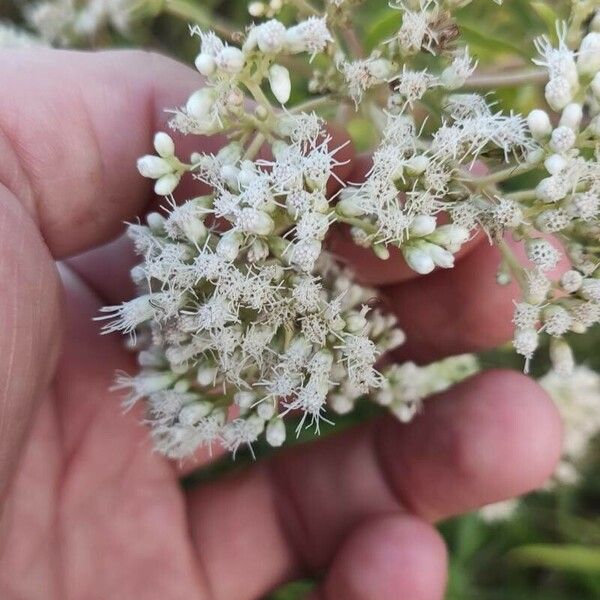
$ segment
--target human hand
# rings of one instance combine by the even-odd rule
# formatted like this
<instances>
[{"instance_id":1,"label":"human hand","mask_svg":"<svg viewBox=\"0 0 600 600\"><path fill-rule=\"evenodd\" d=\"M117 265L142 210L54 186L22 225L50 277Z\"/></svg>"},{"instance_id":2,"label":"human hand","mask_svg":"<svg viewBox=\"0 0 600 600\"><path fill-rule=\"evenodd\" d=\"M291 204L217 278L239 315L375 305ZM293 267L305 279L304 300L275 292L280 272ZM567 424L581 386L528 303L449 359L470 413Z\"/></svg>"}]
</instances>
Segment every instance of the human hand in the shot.
<instances>
[{"instance_id":1,"label":"human hand","mask_svg":"<svg viewBox=\"0 0 600 600\"><path fill-rule=\"evenodd\" d=\"M177 482L187 466L174 465L152 451L139 411L122 415L118 396L109 392L114 369L135 370L135 364L117 336L100 337L92 318L103 304L115 304L131 293L128 274L132 259L121 239L61 265L60 278L54 262L100 246L119 233L122 222L148 211L152 196L148 183L135 172L135 159L150 149L153 132L164 124L163 107L177 104L199 85L197 74L169 60L141 52L77 53L48 51L3 52L0 68L7 87L0 97L0 188L3 292L0 296L0 382L0 498L3 508L0 536L0 597L10 599L105 600L254 599L289 579L308 573L325 575L315 597L324 600L434 600L442 598L446 575L445 550L432 522L538 487L551 472L560 450L560 424L552 404L534 382L516 373L494 371L477 376L428 403L424 414L405 426L388 416L333 437L289 451L213 483L183 493ZM477 244L458 262L450 279L445 271L411 281L401 267L376 264L377 278L359 250L348 251L341 235L334 242L334 251L351 255L362 273L372 272L411 340L406 351L422 360L493 345L510 336L511 291L495 287L494 250Z\"/></svg>"}]
</instances>

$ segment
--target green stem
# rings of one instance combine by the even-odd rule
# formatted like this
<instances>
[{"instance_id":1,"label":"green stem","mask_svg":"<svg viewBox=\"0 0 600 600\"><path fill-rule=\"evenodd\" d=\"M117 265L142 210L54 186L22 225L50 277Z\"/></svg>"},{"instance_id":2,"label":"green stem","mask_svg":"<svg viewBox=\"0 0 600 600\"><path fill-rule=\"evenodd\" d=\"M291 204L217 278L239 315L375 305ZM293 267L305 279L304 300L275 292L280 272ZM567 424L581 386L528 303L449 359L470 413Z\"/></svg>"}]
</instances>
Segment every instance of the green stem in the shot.
<instances>
[{"instance_id":1,"label":"green stem","mask_svg":"<svg viewBox=\"0 0 600 600\"><path fill-rule=\"evenodd\" d=\"M331 96L320 96L315 98L312 98L293 107L289 112L292 114L298 114L304 112L309 112L322 107L328 104L335 104L340 101Z\"/></svg>"},{"instance_id":2,"label":"green stem","mask_svg":"<svg viewBox=\"0 0 600 600\"><path fill-rule=\"evenodd\" d=\"M536 192L533 188L529 190L524 190L505 194L505 197L518 202L536 199Z\"/></svg>"},{"instance_id":3,"label":"green stem","mask_svg":"<svg viewBox=\"0 0 600 600\"><path fill-rule=\"evenodd\" d=\"M248 90L252 95L255 101L263 106L270 113L268 114L273 114L273 109L271 104L269 100L261 88L257 83L250 79L244 79L242 82Z\"/></svg>"},{"instance_id":4,"label":"green stem","mask_svg":"<svg viewBox=\"0 0 600 600\"><path fill-rule=\"evenodd\" d=\"M244 155L243 160L253 160L260 150L262 146L266 141L266 137L261 133L257 133L251 143L246 150Z\"/></svg>"},{"instance_id":5,"label":"green stem","mask_svg":"<svg viewBox=\"0 0 600 600\"><path fill-rule=\"evenodd\" d=\"M495 89L501 87L508 87L526 84L540 84L546 82L549 74L543 69L533 69L529 68L510 72L491 74L480 74L476 73L469 78L465 84L465 88L476 89Z\"/></svg>"},{"instance_id":6,"label":"green stem","mask_svg":"<svg viewBox=\"0 0 600 600\"><path fill-rule=\"evenodd\" d=\"M205 26L212 29L221 35L229 39L233 39L234 31L233 27L224 21L207 12L203 7L191 4L186 0L166 0L164 6L164 12L188 22Z\"/></svg>"},{"instance_id":7,"label":"green stem","mask_svg":"<svg viewBox=\"0 0 600 600\"><path fill-rule=\"evenodd\" d=\"M514 165L512 165L506 168L488 174L481 177L471 178L469 182L481 188L493 184L499 183L521 174L528 172L536 168L537 164L525 163Z\"/></svg>"},{"instance_id":8,"label":"green stem","mask_svg":"<svg viewBox=\"0 0 600 600\"><path fill-rule=\"evenodd\" d=\"M319 16L322 14L318 10L309 3L308 0L290 0L290 4L296 7L298 11L304 14L311 16Z\"/></svg>"},{"instance_id":9,"label":"green stem","mask_svg":"<svg viewBox=\"0 0 600 600\"><path fill-rule=\"evenodd\" d=\"M346 217L336 213L338 221L346 224L352 226L357 227L361 229L370 234L374 234L377 232L377 228L373 225L369 223L362 219L353 217Z\"/></svg>"},{"instance_id":10,"label":"green stem","mask_svg":"<svg viewBox=\"0 0 600 600\"><path fill-rule=\"evenodd\" d=\"M504 239L503 239L498 243L498 247L503 257L511 272L517 281L523 293L527 290L526 278L524 269Z\"/></svg>"}]
</instances>

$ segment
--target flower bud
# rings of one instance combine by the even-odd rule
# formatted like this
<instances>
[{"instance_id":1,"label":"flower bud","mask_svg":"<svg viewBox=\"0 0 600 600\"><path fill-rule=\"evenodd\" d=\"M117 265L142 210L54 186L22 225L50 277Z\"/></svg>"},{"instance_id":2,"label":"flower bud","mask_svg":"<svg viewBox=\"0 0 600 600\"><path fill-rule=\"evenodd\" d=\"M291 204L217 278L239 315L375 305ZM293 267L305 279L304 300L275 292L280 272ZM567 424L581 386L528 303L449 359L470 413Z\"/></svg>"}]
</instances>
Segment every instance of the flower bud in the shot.
<instances>
[{"instance_id":1,"label":"flower bud","mask_svg":"<svg viewBox=\"0 0 600 600\"><path fill-rule=\"evenodd\" d=\"M284 46L286 35L286 28L282 23L275 19L270 20L256 27L255 34L256 43L261 51L262 52L270 54L274 54L280 52Z\"/></svg>"},{"instance_id":2,"label":"flower bud","mask_svg":"<svg viewBox=\"0 0 600 600\"><path fill-rule=\"evenodd\" d=\"M428 236L428 240L434 243L442 246L452 253L457 252L464 243L469 239L470 235L469 230L464 227L454 224L447 224L439 227Z\"/></svg>"},{"instance_id":3,"label":"flower bud","mask_svg":"<svg viewBox=\"0 0 600 600\"><path fill-rule=\"evenodd\" d=\"M184 234L189 241L198 245L202 243L206 238L208 234L208 230L200 218L195 217L184 220L181 226Z\"/></svg>"},{"instance_id":4,"label":"flower bud","mask_svg":"<svg viewBox=\"0 0 600 600\"><path fill-rule=\"evenodd\" d=\"M240 211L237 221L238 226L245 232L252 234L266 236L272 233L275 227L273 220L266 212L252 208L245 208Z\"/></svg>"},{"instance_id":5,"label":"flower bud","mask_svg":"<svg viewBox=\"0 0 600 600\"><path fill-rule=\"evenodd\" d=\"M593 94L597 101L598 100L600 99L600 72L594 76L594 77L591 82L590 86Z\"/></svg>"},{"instance_id":6,"label":"flower bud","mask_svg":"<svg viewBox=\"0 0 600 600\"><path fill-rule=\"evenodd\" d=\"M229 187L229 188L233 190L237 190L239 185L239 180L240 170L235 165L227 164L220 168L219 174L220 176Z\"/></svg>"},{"instance_id":7,"label":"flower bud","mask_svg":"<svg viewBox=\"0 0 600 600\"><path fill-rule=\"evenodd\" d=\"M346 329L351 333L358 333L362 331L367 324L367 320L363 314L358 312L352 312L345 318L346 324Z\"/></svg>"},{"instance_id":8,"label":"flower bud","mask_svg":"<svg viewBox=\"0 0 600 600\"><path fill-rule=\"evenodd\" d=\"M245 56L241 50L232 46L226 46L218 53L215 59L217 67L223 72L231 74L236 74L242 71L245 65Z\"/></svg>"},{"instance_id":9,"label":"flower bud","mask_svg":"<svg viewBox=\"0 0 600 600\"><path fill-rule=\"evenodd\" d=\"M280 447L285 442L286 436L286 429L284 421L280 418L277 418L269 422L266 429L266 439L269 445L273 447Z\"/></svg>"},{"instance_id":10,"label":"flower bud","mask_svg":"<svg viewBox=\"0 0 600 600\"><path fill-rule=\"evenodd\" d=\"M569 103L563 110L559 124L562 127L568 127L574 131L578 131L580 127L583 116L583 112L582 105L578 103Z\"/></svg>"},{"instance_id":11,"label":"flower bud","mask_svg":"<svg viewBox=\"0 0 600 600\"><path fill-rule=\"evenodd\" d=\"M419 175L425 172L428 167L430 163L430 159L424 155L415 155L406 161L405 166L406 170L409 175Z\"/></svg>"},{"instance_id":12,"label":"flower bud","mask_svg":"<svg viewBox=\"0 0 600 600\"><path fill-rule=\"evenodd\" d=\"M398 401L393 403L390 408L391 411L401 423L408 423L413 419L417 412L419 407L419 403L415 402Z\"/></svg>"},{"instance_id":13,"label":"flower bud","mask_svg":"<svg viewBox=\"0 0 600 600\"><path fill-rule=\"evenodd\" d=\"M565 153L572 148L576 140L576 134L570 127L560 126L552 131L550 142L550 146L553 151L559 153Z\"/></svg>"},{"instance_id":14,"label":"flower bud","mask_svg":"<svg viewBox=\"0 0 600 600\"><path fill-rule=\"evenodd\" d=\"M454 255L450 252L442 247L435 244L426 243L425 249L432 259L436 265L442 268L452 268L454 265Z\"/></svg>"},{"instance_id":15,"label":"flower bud","mask_svg":"<svg viewBox=\"0 0 600 600\"><path fill-rule=\"evenodd\" d=\"M581 296L586 299L600 304L600 279L587 279L582 282L580 292Z\"/></svg>"},{"instance_id":16,"label":"flower bud","mask_svg":"<svg viewBox=\"0 0 600 600\"><path fill-rule=\"evenodd\" d=\"M568 343L562 338L552 337L550 341L549 353L553 369L560 375L566 376L570 375L573 371L575 363L573 353Z\"/></svg>"},{"instance_id":17,"label":"flower bud","mask_svg":"<svg viewBox=\"0 0 600 600\"><path fill-rule=\"evenodd\" d=\"M377 257L382 260L388 260L390 256L390 253L387 247L383 244L379 243L375 243L372 247L372 250Z\"/></svg>"},{"instance_id":18,"label":"flower bud","mask_svg":"<svg viewBox=\"0 0 600 600\"><path fill-rule=\"evenodd\" d=\"M371 60L368 64L368 69L370 74L375 78L380 81L387 81L393 72L393 66L391 62L387 59L379 58L380 59Z\"/></svg>"},{"instance_id":19,"label":"flower bud","mask_svg":"<svg viewBox=\"0 0 600 600\"><path fill-rule=\"evenodd\" d=\"M549 80L545 87L545 96L548 103L553 110L560 111L573 100L573 92L572 87L568 80L563 77L556 77Z\"/></svg>"},{"instance_id":20,"label":"flower bud","mask_svg":"<svg viewBox=\"0 0 600 600\"><path fill-rule=\"evenodd\" d=\"M248 4L248 11L251 16L257 18L264 16L267 9L266 5L263 2L255 1Z\"/></svg>"},{"instance_id":21,"label":"flower bud","mask_svg":"<svg viewBox=\"0 0 600 600\"><path fill-rule=\"evenodd\" d=\"M559 154L553 154L544 160L544 165L549 174L554 175L559 173L564 170L567 165L567 162L565 158Z\"/></svg>"},{"instance_id":22,"label":"flower bud","mask_svg":"<svg viewBox=\"0 0 600 600\"><path fill-rule=\"evenodd\" d=\"M154 138L154 146L156 150L160 157L165 158L169 158L174 156L175 152L175 147L173 139L167 134L163 132L157 132Z\"/></svg>"},{"instance_id":23,"label":"flower bud","mask_svg":"<svg viewBox=\"0 0 600 600\"><path fill-rule=\"evenodd\" d=\"M217 244L216 253L228 262L233 262L238 256L243 239L243 235L237 231L231 230L222 235Z\"/></svg>"},{"instance_id":24,"label":"flower bud","mask_svg":"<svg viewBox=\"0 0 600 600\"><path fill-rule=\"evenodd\" d=\"M243 153L243 149L242 145L238 142L231 142L220 149L216 155L217 160L222 164L227 165L234 165L238 163L241 158Z\"/></svg>"},{"instance_id":25,"label":"flower bud","mask_svg":"<svg viewBox=\"0 0 600 600\"><path fill-rule=\"evenodd\" d=\"M186 112L192 117L201 121L209 117L215 101L214 92L211 88L204 88L197 91L191 95L186 104Z\"/></svg>"},{"instance_id":26,"label":"flower bud","mask_svg":"<svg viewBox=\"0 0 600 600\"><path fill-rule=\"evenodd\" d=\"M197 57L195 61L195 65L198 71L203 75L208 77L214 74L216 70L216 62L214 57L207 53L200 53Z\"/></svg>"},{"instance_id":27,"label":"flower bud","mask_svg":"<svg viewBox=\"0 0 600 600\"><path fill-rule=\"evenodd\" d=\"M176 173L171 173L161 177L157 180L155 185L154 190L157 195L163 196L167 196L172 194L178 185L180 180L180 175Z\"/></svg>"},{"instance_id":28,"label":"flower bud","mask_svg":"<svg viewBox=\"0 0 600 600\"><path fill-rule=\"evenodd\" d=\"M281 104L285 104L289 100L291 92L291 82L289 72L285 67L278 65L272 65L269 70L269 83L274 96Z\"/></svg>"},{"instance_id":29,"label":"flower bud","mask_svg":"<svg viewBox=\"0 0 600 600\"><path fill-rule=\"evenodd\" d=\"M574 270L569 270L562 274L560 280L560 284L563 290L568 293L572 293L577 291L581 286L583 280L583 276L578 271Z\"/></svg>"},{"instance_id":30,"label":"flower bud","mask_svg":"<svg viewBox=\"0 0 600 600\"><path fill-rule=\"evenodd\" d=\"M257 398L255 393L250 391L239 391L234 394L234 401L236 405L243 409L247 409L251 407L255 404Z\"/></svg>"},{"instance_id":31,"label":"flower bud","mask_svg":"<svg viewBox=\"0 0 600 600\"><path fill-rule=\"evenodd\" d=\"M528 125L533 137L537 140L542 139L551 134L552 130L552 125L548 115L544 110L536 109L530 112L527 118Z\"/></svg>"},{"instance_id":32,"label":"flower bud","mask_svg":"<svg viewBox=\"0 0 600 600\"><path fill-rule=\"evenodd\" d=\"M353 409L355 405L353 399L349 396L345 394L339 393L334 394L330 394L328 398L328 403L332 410L338 414L342 415L350 413Z\"/></svg>"},{"instance_id":33,"label":"flower bud","mask_svg":"<svg viewBox=\"0 0 600 600\"><path fill-rule=\"evenodd\" d=\"M351 196L341 199L336 206L336 212L342 216L347 217L355 217L360 216L364 214L364 210L361 206L361 203L359 199L355 194Z\"/></svg>"},{"instance_id":34,"label":"flower bud","mask_svg":"<svg viewBox=\"0 0 600 600\"><path fill-rule=\"evenodd\" d=\"M170 163L162 158L154 155L146 155L137 160L137 166L138 170L143 177L154 179L158 179L163 176L172 173L173 169Z\"/></svg>"},{"instance_id":35,"label":"flower bud","mask_svg":"<svg viewBox=\"0 0 600 600\"><path fill-rule=\"evenodd\" d=\"M403 255L409 267L418 273L424 275L432 272L435 267L435 263L429 253L424 249L411 245L401 249L403 254Z\"/></svg>"},{"instance_id":36,"label":"flower bud","mask_svg":"<svg viewBox=\"0 0 600 600\"><path fill-rule=\"evenodd\" d=\"M254 263L262 261L266 259L269 255L269 249L267 244L261 239L255 239L252 243L248 251L248 255L247 255L249 262Z\"/></svg>"},{"instance_id":37,"label":"flower bud","mask_svg":"<svg viewBox=\"0 0 600 600\"><path fill-rule=\"evenodd\" d=\"M546 203L554 203L563 199L567 194L567 190L556 176L553 176L543 179L539 182L535 189L536 198Z\"/></svg>"},{"instance_id":38,"label":"flower bud","mask_svg":"<svg viewBox=\"0 0 600 600\"><path fill-rule=\"evenodd\" d=\"M195 425L205 417L209 415L212 410L212 404L209 402L197 402L183 407L179 413L178 419L181 424L191 426Z\"/></svg>"},{"instance_id":39,"label":"flower bud","mask_svg":"<svg viewBox=\"0 0 600 600\"><path fill-rule=\"evenodd\" d=\"M256 412L260 418L266 421L270 420L274 415L275 417L276 409L274 403L271 401L261 401L256 408Z\"/></svg>"},{"instance_id":40,"label":"flower bud","mask_svg":"<svg viewBox=\"0 0 600 600\"><path fill-rule=\"evenodd\" d=\"M595 75L600 69L600 32L589 32L583 39L580 45L577 57L577 69L580 74L589 75Z\"/></svg>"},{"instance_id":41,"label":"flower bud","mask_svg":"<svg viewBox=\"0 0 600 600\"><path fill-rule=\"evenodd\" d=\"M427 236L435 230L436 226L436 219L434 216L426 215L416 215L412 221L409 228L409 232L412 236L417 237L422 237Z\"/></svg>"},{"instance_id":42,"label":"flower bud","mask_svg":"<svg viewBox=\"0 0 600 600\"><path fill-rule=\"evenodd\" d=\"M538 346L538 334L536 330L527 328L529 329L517 329L515 332L513 342L516 352L530 359L533 355Z\"/></svg>"},{"instance_id":43,"label":"flower bud","mask_svg":"<svg viewBox=\"0 0 600 600\"><path fill-rule=\"evenodd\" d=\"M203 366L198 369L196 379L198 383L202 386L211 386L214 382L217 375L218 371L217 367Z\"/></svg>"}]
</instances>

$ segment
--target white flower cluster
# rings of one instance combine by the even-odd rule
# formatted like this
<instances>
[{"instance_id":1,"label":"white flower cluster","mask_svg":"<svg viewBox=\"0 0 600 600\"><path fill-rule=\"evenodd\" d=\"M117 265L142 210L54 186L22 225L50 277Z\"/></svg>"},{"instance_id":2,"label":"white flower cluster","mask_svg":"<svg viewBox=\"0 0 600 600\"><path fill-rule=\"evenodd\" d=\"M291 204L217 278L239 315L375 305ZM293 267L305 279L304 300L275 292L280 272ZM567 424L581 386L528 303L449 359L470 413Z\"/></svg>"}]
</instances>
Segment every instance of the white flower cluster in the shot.
<instances>
[{"instance_id":1,"label":"white flower cluster","mask_svg":"<svg viewBox=\"0 0 600 600\"><path fill-rule=\"evenodd\" d=\"M170 128L184 134L224 134L229 142L215 155L193 153L187 161L178 157L172 136L161 131L155 138L155 153L139 159L139 173L155 181L155 193L169 198L167 215L150 214L145 225L131 225L130 232L143 262L131 272L141 296L123 306L107 308L108 330L136 334L142 372L133 378L122 377L119 384L131 389L130 402L145 398L158 447L169 456L184 456L200 445L218 441L233 451L264 434L271 445L280 445L285 437L284 415L300 413L300 425L318 425L328 405L339 414L351 410L362 395L390 408L403 421L414 416L436 372L408 364L377 370L380 356L404 340L393 319L372 308L375 291L359 287L326 250L327 231L338 222L348 225L355 242L385 260L396 247L419 275L453 267L457 251L482 229L503 254L497 280L518 282L524 296L515 306L515 348L529 361L539 344L540 334L551 336L550 354L556 370L568 374L574 363L564 334L582 332L600 320L599 222L600 186L600 45L596 44L595 19L582 19L577 50L568 45L561 25L557 49L544 38L536 44L542 56L538 63L548 69L547 100L561 115L535 110L527 117L497 111L485 96L462 90L477 66L466 48L454 43L458 30L450 9L469 2L399 2L403 17L399 31L367 54L353 50L360 41L347 31L342 2L289 26L274 17L281 8L277 2L252 4L250 13L268 18L226 41L212 32L191 28L201 41L195 64L207 83L171 115ZM340 117L360 110L380 133L369 172L359 183L334 185L341 154L313 109L338 103ZM292 81L288 67L300 58L311 71L309 90L324 94L291 109ZM212 192L177 204L172 196L184 176L198 179ZM504 239L507 233L523 244L529 265L522 265ZM520 174L529 174L525 187L505 191L502 184ZM555 282L549 275L567 257L571 267Z\"/></svg>"},{"instance_id":2,"label":"white flower cluster","mask_svg":"<svg viewBox=\"0 0 600 600\"><path fill-rule=\"evenodd\" d=\"M69 45L83 39L91 39L108 27L123 33L128 31L136 0L43 0L32 5L26 7L25 11L28 22L38 33L41 38L52 44L63 45Z\"/></svg>"},{"instance_id":3,"label":"white flower cluster","mask_svg":"<svg viewBox=\"0 0 600 600\"><path fill-rule=\"evenodd\" d=\"M579 477L578 466L585 457L590 443L600 432L600 412L598 408L600 404L600 374L585 366L577 366L568 377L551 370L538 381L553 399L559 410L564 424L564 432L563 451L561 461L553 476L554 483L569 484L577 483Z\"/></svg>"},{"instance_id":4,"label":"white flower cluster","mask_svg":"<svg viewBox=\"0 0 600 600\"><path fill-rule=\"evenodd\" d=\"M212 186L213 193L170 208L166 217L153 212L145 225L132 225L129 232L144 263L134 269L133 278L147 292L129 303L105 309L110 320L105 331L138 332L144 349L140 354L141 373L132 378L122 377L119 384L131 389L130 403L147 396L157 447L173 458L190 454L198 445L219 442L234 453L241 444L252 444L264 431L268 442L277 447L286 439L282 418L291 411L301 411L300 428L306 420L318 429L328 401L335 407L352 406L358 398L383 386L387 379L374 368L379 355L403 343L403 334L394 325L394 319L368 307L376 292L359 286L322 250L323 240L334 218L325 189L336 163L335 150L314 115L283 118L280 126L288 132L288 141L275 144L272 161L243 160L241 144L234 142L215 155L194 155L195 176ZM154 142L159 155L140 158L140 169L144 175L158 177L158 185L173 173L168 169L173 156L172 139L160 132Z\"/></svg>"},{"instance_id":5,"label":"white flower cluster","mask_svg":"<svg viewBox=\"0 0 600 600\"><path fill-rule=\"evenodd\" d=\"M571 351L563 336L569 332L582 333L600 321L600 282L598 241L600 237L600 166L597 159L600 115L600 33L592 31L583 36L578 52L568 49L565 40L565 27L558 26L559 48L553 48L545 37L536 44L543 58L537 62L548 69L549 79L545 92L548 104L560 113L553 120L545 110L536 109L530 113L527 120L532 136L539 145L539 161L546 173L520 211L520 219L525 213L529 222L518 228L525 239L526 254L532 266L525 271L524 300L516 305L514 320L516 327L514 340L517 351L530 360L539 344L539 333L551 335L550 352L554 367L560 373L567 374L572 371L574 363ZM565 272L554 282L548 274L558 266L565 253L572 267Z\"/></svg>"}]
</instances>

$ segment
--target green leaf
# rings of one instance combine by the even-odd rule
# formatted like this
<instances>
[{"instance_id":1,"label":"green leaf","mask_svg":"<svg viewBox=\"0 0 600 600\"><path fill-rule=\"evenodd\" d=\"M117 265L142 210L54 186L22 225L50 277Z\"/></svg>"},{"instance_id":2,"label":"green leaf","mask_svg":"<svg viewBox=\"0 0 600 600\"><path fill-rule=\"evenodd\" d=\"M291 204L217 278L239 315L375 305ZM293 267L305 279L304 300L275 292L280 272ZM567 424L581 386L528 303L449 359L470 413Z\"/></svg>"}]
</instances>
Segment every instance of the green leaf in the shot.
<instances>
[{"instance_id":1,"label":"green leaf","mask_svg":"<svg viewBox=\"0 0 600 600\"><path fill-rule=\"evenodd\" d=\"M402 17L400 12L386 8L376 16L367 29L364 40L365 47L370 51L379 44L393 36L397 32L401 25L402 21Z\"/></svg>"},{"instance_id":2,"label":"green leaf","mask_svg":"<svg viewBox=\"0 0 600 600\"><path fill-rule=\"evenodd\" d=\"M536 545L528 545L517 548L508 553L507 558L516 564L524 566L544 567L550 569L588 573L600 573L600 548L596 548L576 545L550 545L538 544Z\"/></svg>"},{"instance_id":3,"label":"green leaf","mask_svg":"<svg viewBox=\"0 0 600 600\"><path fill-rule=\"evenodd\" d=\"M535 1L530 3L531 6L544 23L550 36L554 37L556 29L556 24L560 19L559 15L555 11L547 2Z\"/></svg>"},{"instance_id":4,"label":"green leaf","mask_svg":"<svg viewBox=\"0 0 600 600\"><path fill-rule=\"evenodd\" d=\"M502 54L518 55L529 61L530 57L529 52L508 40L494 36L483 30L480 25L463 22L460 27L464 39L472 50L474 55L478 55L478 49L495 58Z\"/></svg>"}]
</instances>

